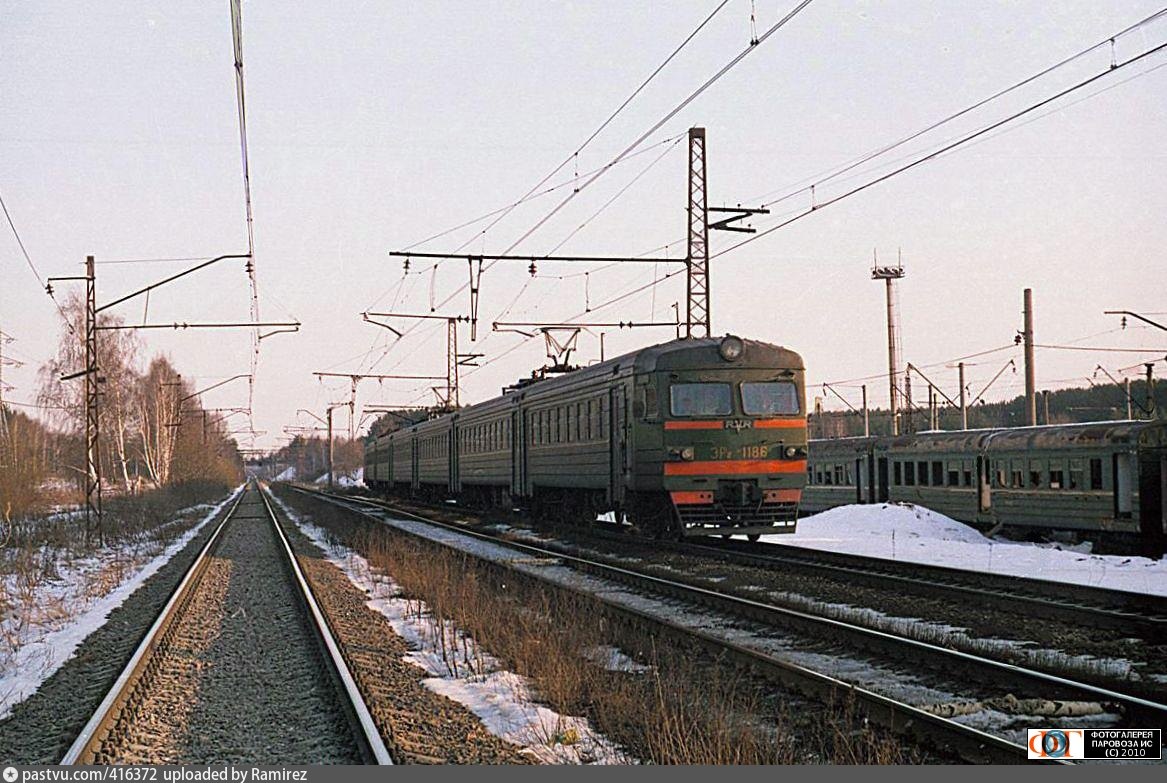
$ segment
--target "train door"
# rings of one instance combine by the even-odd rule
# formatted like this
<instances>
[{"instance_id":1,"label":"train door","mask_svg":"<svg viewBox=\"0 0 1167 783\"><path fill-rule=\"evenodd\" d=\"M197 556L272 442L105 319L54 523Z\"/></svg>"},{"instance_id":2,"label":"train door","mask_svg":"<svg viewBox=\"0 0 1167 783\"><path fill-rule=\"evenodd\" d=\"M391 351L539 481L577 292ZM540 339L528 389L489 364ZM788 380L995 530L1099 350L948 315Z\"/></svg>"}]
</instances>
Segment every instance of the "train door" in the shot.
<instances>
[{"instance_id":1,"label":"train door","mask_svg":"<svg viewBox=\"0 0 1167 783\"><path fill-rule=\"evenodd\" d=\"M1140 471L1139 498L1140 533L1146 543L1159 542L1167 531L1167 522L1164 518L1164 500L1167 495L1167 450L1142 450L1139 462Z\"/></svg>"},{"instance_id":2,"label":"train door","mask_svg":"<svg viewBox=\"0 0 1167 783\"><path fill-rule=\"evenodd\" d=\"M459 460L458 438L459 430L458 421L454 420L451 424L447 439L448 451L447 461L448 477L448 490L455 494L460 491Z\"/></svg>"},{"instance_id":3,"label":"train door","mask_svg":"<svg viewBox=\"0 0 1167 783\"><path fill-rule=\"evenodd\" d=\"M879 457L877 463L878 485L878 502L885 503L889 501L889 459L886 457Z\"/></svg>"},{"instance_id":4,"label":"train door","mask_svg":"<svg viewBox=\"0 0 1167 783\"><path fill-rule=\"evenodd\" d=\"M867 484L867 494L866 503L873 503L876 501L875 460L869 452L864 458L865 469Z\"/></svg>"},{"instance_id":5,"label":"train door","mask_svg":"<svg viewBox=\"0 0 1167 783\"><path fill-rule=\"evenodd\" d=\"M518 498L526 495L526 463L527 453L523 410L517 409L511 413L511 498Z\"/></svg>"},{"instance_id":6,"label":"train door","mask_svg":"<svg viewBox=\"0 0 1167 783\"><path fill-rule=\"evenodd\" d=\"M610 389L608 398L609 412L609 465L610 469L609 502L614 504L623 503L625 495L625 456L627 452L625 403L626 393L622 384L617 384Z\"/></svg>"},{"instance_id":7,"label":"train door","mask_svg":"<svg viewBox=\"0 0 1167 783\"><path fill-rule=\"evenodd\" d=\"M991 498L990 467L988 462L982 454L976 458L976 469L978 492L978 508L979 512L989 512L991 509Z\"/></svg>"},{"instance_id":8,"label":"train door","mask_svg":"<svg viewBox=\"0 0 1167 783\"><path fill-rule=\"evenodd\" d=\"M864 485L862 465L864 459L860 458L856 458L854 467L855 473L855 490L856 494L855 501L858 505L863 503L863 489Z\"/></svg>"},{"instance_id":9,"label":"train door","mask_svg":"<svg viewBox=\"0 0 1167 783\"><path fill-rule=\"evenodd\" d=\"M1116 519L1131 519L1133 509L1132 496L1133 489L1132 482L1132 456L1126 453L1120 454L1112 454L1112 465L1114 509Z\"/></svg>"},{"instance_id":10,"label":"train door","mask_svg":"<svg viewBox=\"0 0 1167 783\"><path fill-rule=\"evenodd\" d=\"M417 435L412 435L410 443L411 470L410 483L411 489L416 490L420 488L419 467L419 447Z\"/></svg>"}]
</instances>

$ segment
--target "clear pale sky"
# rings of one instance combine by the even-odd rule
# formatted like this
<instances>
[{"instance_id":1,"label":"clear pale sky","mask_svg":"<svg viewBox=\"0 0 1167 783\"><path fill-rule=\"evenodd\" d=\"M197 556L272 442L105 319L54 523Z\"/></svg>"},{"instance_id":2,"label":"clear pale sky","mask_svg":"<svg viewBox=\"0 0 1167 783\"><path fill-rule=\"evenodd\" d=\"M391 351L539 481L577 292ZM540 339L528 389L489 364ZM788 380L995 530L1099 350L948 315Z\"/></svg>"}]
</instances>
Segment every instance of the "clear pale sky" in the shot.
<instances>
[{"instance_id":1,"label":"clear pale sky","mask_svg":"<svg viewBox=\"0 0 1167 783\"><path fill-rule=\"evenodd\" d=\"M275 445L298 411L348 399L348 381L319 383L311 371L443 374L444 327L428 323L391 346L388 332L360 322L365 308L427 312L466 281L462 262L402 278L402 264L386 254L517 199L576 148L717 4L712 0L650 4L622 2L277 3L244 0L244 50L261 314L265 320L301 319L302 331L263 342L254 414L259 446ZM1130 309L1167 322L1167 183L1163 143L1167 127L1167 54L1157 54L959 152L921 166L713 261L713 329L784 344L804 354L812 384L877 375L887 368L882 288L868 278L874 248L887 263L901 247L907 275L901 286L904 356L956 391L955 371L945 360L1009 344L1021 323L1022 288L1034 288L1038 344L1146 348L1146 354L1039 350L1038 388L1083 385L1098 363L1113 371L1167 352L1167 333L1119 326L1103 309ZM0 191L42 275L79 274L86 253L102 259L203 256L246 251L228 2L0 2ZM645 143L660 143L697 124L708 128L710 204L753 204L928 124L1101 40L1158 10L1154 2L868 2L817 0ZM518 263L483 275L479 342L461 344L493 361L464 379L463 402L483 400L542 362L542 342L488 331L492 320L557 320L585 310L585 290L583 267L542 264L535 279ZM555 252L593 254L684 253L685 160L682 142ZM581 173L605 164L749 43L749 1L733 0L578 158ZM0 328L18 339L4 350L26 365L5 368L6 398L27 403L35 397L36 367L52 353L59 323L5 223L0 223ZM248 287L241 265L227 263L160 290L150 301L150 321L247 321ZM247 370L250 339L246 331L144 332L146 352L165 351L199 387ZM519 246L520 252L549 253L668 148L662 145L611 170ZM899 158L999 118L1107 67L1109 47L890 156ZM519 207L482 237L480 222L417 249L501 252L535 224L571 187ZM601 320L668 319L685 292L682 275L593 315ZM180 263L99 266L99 303L178 270ZM594 304L652 280L654 268L638 264L598 270L588 278L587 295ZM360 404L429 402L424 383L365 381ZM1115 43L1118 61L1167 41L1167 21L1158 21ZM660 329L608 333L608 355L671 336ZM975 393L1016 350L970 360L969 379ZM797 3L757 0L758 29L765 30ZM243 404L247 387L234 383L205 396L208 407ZM761 229L810 202L803 193L754 223ZM1020 371L995 386L991 400L1019 393ZM597 337L582 335L579 359L597 358ZM886 382L870 380L872 404L886 405ZM461 293L439 311L465 314L469 298ZM721 233L713 238L714 252L742 238ZM836 183L815 193L820 201L845 188ZM140 321L141 302L119 310ZM551 182L572 179L572 165Z\"/></svg>"}]
</instances>

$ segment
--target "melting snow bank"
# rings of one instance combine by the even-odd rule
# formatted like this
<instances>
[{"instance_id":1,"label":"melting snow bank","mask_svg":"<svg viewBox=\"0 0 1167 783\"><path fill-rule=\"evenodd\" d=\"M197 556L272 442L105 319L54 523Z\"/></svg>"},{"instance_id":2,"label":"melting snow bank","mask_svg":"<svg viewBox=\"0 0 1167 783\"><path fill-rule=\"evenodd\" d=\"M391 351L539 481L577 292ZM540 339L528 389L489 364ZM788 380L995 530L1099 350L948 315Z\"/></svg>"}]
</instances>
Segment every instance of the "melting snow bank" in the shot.
<instances>
[{"instance_id":1,"label":"melting snow bank","mask_svg":"<svg viewBox=\"0 0 1167 783\"><path fill-rule=\"evenodd\" d=\"M423 602L401 598L401 588L385 574L371 568L365 558L346 547L333 542L326 531L308 522L276 496L270 495L294 523L346 574L352 583L371 598L366 604L382 614L413 650L405 658L432 676L421 681L427 688L470 709L491 733L525 749L545 764L623 764L633 760L589 725L587 718L565 716L535 702L527 678L503 669L501 663L478 648L474 640L446 621L439 626ZM440 650L458 650L457 661ZM622 663L612 656L613 665Z\"/></svg>"},{"instance_id":2,"label":"melting snow bank","mask_svg":"<svg viewBox=\"0 0 1167 783\"><path fill-rule=\"evenodd\" d=\"M364 466L358 468L350 473L337 473L334 478L334 485L341 487L364 487ZM328 485L328 473L326 472L317 477L313 482L315 485Z\"/></svg>"},{"instance_id":3,"label":"melting snow bank","mask_svg":"<svg viewBox=\"0 0 1167 783\"><path fill-rule=\"evenodd\" d=\"M797 533L766 536L764 540L803 547L1015 576L1028 577L1150 594L1167 596L1167 560L1130 556L1103 556L1047 544L1039 544L989 539L973 528L920 506L890 504L842 506L798 520Z\"/></svg>"},{"instance_id":4,"label":"melting snow bank","mask_svg":"<svg viewBox=\"0 0 1167 783\"><path fill-rule=\"evenodd\" d=\"M244 488L242 484L225 499L212 507L200 521L176 539L157 556L145 562L126 561L128 575L117 587L95 599L89 597L86 588L92 575L107 564L110 553L78 560L60 568L58 579L42 588L37 598L45 615L49 614L51 606L70 608L79 604L85 607L82 611L68 615L51 630L47 630L46 625L14 626L15 618L5 618L0 624L6 643L17 647L0 670L0 720L8 717L14 707L32 694L73 655L79 645L95 630L104 624L108 616L176 554Z\"/></svg>"}]
</instances>

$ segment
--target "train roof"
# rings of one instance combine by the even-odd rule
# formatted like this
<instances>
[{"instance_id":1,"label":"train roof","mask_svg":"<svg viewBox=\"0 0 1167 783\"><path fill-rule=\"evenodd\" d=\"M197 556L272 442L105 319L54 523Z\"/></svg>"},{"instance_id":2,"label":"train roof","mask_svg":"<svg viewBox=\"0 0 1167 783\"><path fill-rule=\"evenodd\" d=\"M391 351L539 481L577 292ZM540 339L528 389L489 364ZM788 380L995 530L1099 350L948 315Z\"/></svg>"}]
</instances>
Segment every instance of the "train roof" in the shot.
<instances>
[{"instance_id":1,"label":"train roof","mask_svg":"<svg viewBox=\"0 0 1167 783\"><path fill-rule=\"evenodd\" d=\"M872 442L879 448L899 452L959 452L1048 449L1086 447L1102 444L1128 444L1155 447L1167 447L1167 420L1125 420L1053 425L947 431L925 431L888 438L849 438L811 441L809 447L814 455L835 455L857 450Z\"/></svg>"},{"instance_id":2,"label":"train roof","mask_svg":"<svg viewBox=\"0 0 1167 783\"><path fill-rule=\"evenodd\" d=\"M547 378L505 390L503 395L409 427L404 427L393 432L424 431L441 425L449 416L469 417L509 404L517 398L540 397L584 385L598 378L631 372L640 373L704 369L725 367L735 369L761 369L780 368L800 371L805 369L802 357L792 350L761 341L742 338L743 352L741 357L732 363L720 358L719 347L725 337L709 338L682 338L643 348L561 375Z\"/></svg>"}]
</instances>

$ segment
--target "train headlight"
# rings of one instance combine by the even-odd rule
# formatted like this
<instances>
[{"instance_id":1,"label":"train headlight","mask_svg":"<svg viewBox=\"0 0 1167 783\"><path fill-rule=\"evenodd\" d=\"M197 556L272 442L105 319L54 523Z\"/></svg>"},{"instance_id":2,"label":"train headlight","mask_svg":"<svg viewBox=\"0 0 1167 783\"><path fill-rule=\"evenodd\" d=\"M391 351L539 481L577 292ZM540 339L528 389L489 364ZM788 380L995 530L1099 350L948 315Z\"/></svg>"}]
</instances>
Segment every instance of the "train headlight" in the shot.
<instances>
[{"instance_id":1,"label":"train headlight","mask_svg":"<svg viewBox=\"0 0 1167 783\"><path fill-rule=\"evenodd\" d=\"M685 447L681 448L671 448L669 451L669 455L670 459L684 461L693 461L695 457L695 449L692 447Z\"/></svg>"},{"instance_id":2,"label":"train headlight","mask_svg":"<svg viewBox=\"0 0 1167 783\"><path fill-rule=\"evenodd\" d=\"M742 355L744 351L744 342L738 337L730 335L722 339L718 347L719 354L723 360L730 361L737 361Z\"/></svg>"},{"instance_id":3,"label":"train headlight","mask_svg":"<svg viewBox=\"0 0 1167 783\"><path fill-rule=\"evenodd\" d=\"M786 458L793 458L797 455L797 451L796 447L792 446L787 446L784 451Z\"/></svg>"}]
</instances>

